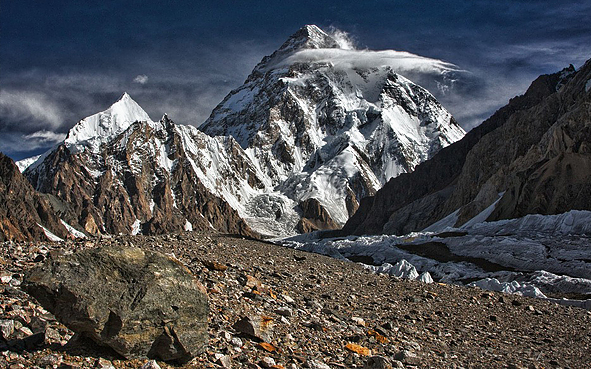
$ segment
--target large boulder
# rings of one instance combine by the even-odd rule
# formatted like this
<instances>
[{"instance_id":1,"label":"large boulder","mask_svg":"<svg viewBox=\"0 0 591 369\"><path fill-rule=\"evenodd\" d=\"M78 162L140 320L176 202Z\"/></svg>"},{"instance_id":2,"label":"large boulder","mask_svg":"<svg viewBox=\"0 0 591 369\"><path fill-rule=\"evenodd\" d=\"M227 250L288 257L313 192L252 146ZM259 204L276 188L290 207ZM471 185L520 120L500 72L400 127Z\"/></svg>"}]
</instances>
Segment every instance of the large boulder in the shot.
<instances>
[{"instance_id":1,"label":"large boulder","mask_svg":"<svg viewBox=\"0 0 591 369\"><path fill-rule=\"evenodd\" d=\"M50 259L43 265L28 271L23 287L60 321L75 332L91 338L98 344L110 347L126 358L151 358L167 361L186 361L202 350L207 340L208 303L205 290L191 272L178 261L162 254L137 248L111 246L84 250Z\"/></svg>"}]
</instances>

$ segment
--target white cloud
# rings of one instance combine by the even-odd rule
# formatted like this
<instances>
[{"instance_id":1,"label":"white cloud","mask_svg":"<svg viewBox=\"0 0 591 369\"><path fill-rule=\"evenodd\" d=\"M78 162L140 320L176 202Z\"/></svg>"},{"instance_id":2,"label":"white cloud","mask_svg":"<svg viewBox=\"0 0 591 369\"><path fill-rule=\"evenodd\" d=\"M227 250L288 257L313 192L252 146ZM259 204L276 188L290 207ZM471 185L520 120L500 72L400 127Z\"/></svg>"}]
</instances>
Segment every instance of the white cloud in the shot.
<instances>
[{"instance_id":1,"label":"white cloud","mask_svg":"<svg viewBox=\"0 0 591 369\"><path fill-rule=\"evenodd\" d=\"M341 50L342 49L347 50L351 50L355 49L355 45L354 41L348 33L346 32L333 27L331 27L330 31L329 29L329 34L332 38L336 40Z\"/></svg>"},{"instance_id":2,"label":"white cloud","mask_svg":"<svg viewBox=\"0 0 591 369\"><path fill-rule=\"evenodd\" d=\"M35 132L23 136L24 139L29 140L35 142L39 144L39 146L43 146L60 142L65 139L65 134L53 132L45 130L42 130Z\"/></svg>"},{"instance_id":3,"label":"white cloud","mask_svg":"<svg viewBox=\"0 0 591 369\"><path fill-rule=\"evenodd\" d=\"M271 67L280 67L290 65L297 62L318 63L331 63L336 67L366 69L387 66L391 67L394 71L403 75L410 72L433 73L439 74L452 71L461 72L460 68L453 64L439 60L420 56L407 52L391 50L376 51L362 50L324 49L308 49L299 51Z\"/></svg>"},{"instance_id":4,"label":"white cloud","mask_svg":"<svg viewBox=\"0 0 591 369\"><path fill-rule=\"evenodd\" d=\"M139 74L141 75L137 75L134 79L133 82L137 83L142 84L142 85L147 83L149 78L148 77L148 76L144 74Z\"/></svg>"},{"instance_id":5,"label":"white cloud","mask_svg":"<svg viewBox=\"0 0 591 369\"><path fill-rule=\"evenodd\" d=\"M32 119L49 125L54 128L59 127L62 123L62 118L59 107L44 94L35 92L17 91L0 90L0 116L8 120L17 121L24 121Z\"/></svg>"},{"instance_id":6,"label":"white cloud","mask_svg":"<svg viewBox=\"0 0 591 369\"><path fill-rule=\"evenodd\" d=\"M45 130L41 130L30 134L23 135L22 133L14 132L8 132L0 135L0 151L13 157L13 159L18 160L32 156L36 150L37 154L39 149L46 149L60 143L65 138L65 134Z\"/></svg>"}]
</instances>

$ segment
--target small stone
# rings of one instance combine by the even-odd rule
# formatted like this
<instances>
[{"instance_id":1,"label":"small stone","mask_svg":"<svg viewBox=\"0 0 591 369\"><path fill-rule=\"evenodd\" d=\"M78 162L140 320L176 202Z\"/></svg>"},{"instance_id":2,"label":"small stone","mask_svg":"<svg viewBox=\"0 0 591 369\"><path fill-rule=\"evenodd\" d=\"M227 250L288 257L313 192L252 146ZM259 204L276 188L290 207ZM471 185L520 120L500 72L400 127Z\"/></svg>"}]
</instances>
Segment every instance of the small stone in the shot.
<instances>
[{"instance_id":1,"label":"small stone","mask_svg":"<svg viewBox=\"0 0 591 369\"><path fill-rule=\"evenodd\" d=\"M307 367L311 369L331 369L330 366L320 361L316 360L307 360L306 363Z\"/></svg>"},{"instance_id":2,"label":"small stone","mask_svg":"<svg viewBox=\"0 0 591 369\"><path fill-rule=\"evenodd\" d=\"M220 335L220 337L227 341L230 341L232 339L232 335L229 332L225 331L221 331L219 335Z\"/></svg>"},{"instance_id":3,"label":"small stone","mask_svg":"<svg viewBox=\"0 0 591 369\"><path fill-rule=\"evenodd\" d=\"M403 369L405 368L404 364L400 361L398 360L393 360L392 363L393 368Z\"/></svg>"},{"instance_id":4,"label":"small stone","mask_svg":"<svg viewBox=\"0 0 591 369\"><path fill-rule=\"evenodd\" d=\"M262 343L258 343L257 346L258 347L268 352L273 352L277 350L272 344L265 342L260 342Z\"/></svg>"},{"instance_id":5,"label":"small stone","mask_svg":"<svg viewBox=\"0 0 591 369\"><path fill-rule=\"evenodd\" d=\"M34 334L31 329L25 326L22 326L18 331L22 333L25 337L32 336Z\"/></svg>"},{"instance_id":6,"label":"small stone","mask_svg":"<svg viewBox=\"0 0 591 369\"><path fill-rule=\"evenodd\" d=\"M1 338L3 338L7 340L14 332L15 328L15 324L14 320L9 319L7 320L0 320L0 334Z\"/></svg>"},{"instance_id":7,"label":"small stone","mask_svg":"<svg viewBox=\"0 0 591 369\"><path fill-rule=\"evenodd\" d=\"M95 363L95 368L106 369L115 369L115 368L112 364L112 362L108 360L103 358L99 358Z\"/></svg>"},{"instance_id":8,"label":"small stone","mask_svg":"<svg viewBox=\"0 0 591 369\"><path fill-rule=\"evenodd\" d=\"M387 358L380 356L371 356L366 362L363 368L366 369L392 369L392 366L390 362Z\"/></svg>"},{"instance_id":9,"label":"small stone","mask_svg":"<svg viewBox=\"0 0 591 369\"><path fill-rule=\"evenodd\" d=\"M231 343L233 347L242 347L243 345L243 343L241 339L237 337L235 337L231 339Z\"/></svg>"},{"instance_id":10,"label":"small stone","mask_svg":"<svg viewBox=\"0 0 591 369\"><path fill-rule=\"evenodd\" d=\"M291 309L287 307L280 307L275 310L275 313L282 316L286 317L290 317L294 314L293 313Z\"/></svg>"},{"instance_id":11,"label":"small stone","mask_svg":"<svg viewBox=\"0 0 591 369\"><path fill-rule=\"evenodd\" d=\"M264 368L271 368L276 365L276 363L274 359L270 357L264 357L260 362L259 364Z\"/></svg>"},{"instance_id":12,"label":"small stone","mask_svg":"<svg viewBox=\"0 0 591 369\"><path fill-rule=\"evenodd\" d=\"M215 363L219 365L224 368L230 368L232 367L231 360L230 356L221 354L216 354L215 356L214 354Z\"/></svg>"},{"instance_id":13,"label":"small stone","mask_svg":"<svg viewBox=\"0 0 591 369\"><path fill-rule=\"evenodd\" d=\"M201 260L203 261L201 261L204 266L210 270L217 271L226 271L228 267L226 265L213 261Z\"/></svg>"},{"instance_id":14,"label":"small stone","mask_svg":"<svg viewBox=\"0 0 591 369\"><path fill-rule=\"evenodd\" d=\"M233 328L237 331L255 338L257 338L263 341L270 342L272 339L273 323L273 319L269 317L265 316L256 316L250 317L248 316L244 316L233 325Z\"/></svg>"},{"instance_id":15,"label":"small stone","mask_svg":"<svg viewBox=\"0 0 591 369\"><path fill-rule=\"evenodd\" d=\"M414 353L408 350L402 350L397 353L394 357L394 359L399 361L405 364L413 365L417 365L421 362L420 361L417 355Z\"/></svg>"},{"instance_id":16,"label":"small stone","mask_svg":"<svg viewBox=\"0 0 591 369\"><path fill-rule=\"evenodd\" d=\"M290 304L294 304L295 302L295 300L289 296L284 294L280 296L282 296L282 297L286 302Z\"/></svg>"},{"instance_id":17,"label":"small stone","mask_svg":"<svg viewBox=\"0 0 591 369\"><path fill-rule=\"evenodd\" d=\"M248 275L245 275L242 277L243 281L243 286L244 286L251 289L260 289L262 285L262 283L256 278L252 276Z\"/></svg>"},{"instance_id":18,"label":"small stone","mask_svg":"<svg viewBox=\"0 0 591 369\"><path fill-rule=\"evenodd\" d=\"M371 355L371 350L368 348L357 344L351 343L347 343L345 346L346 349L352 352L362 355L367 356Z\"/></svg>"},{"instance_id":19,"label":"small stone","mask_svg":"<svg viewBox=\"0 0 591 369\"><path fill-rule=\"evenodd\" d=\"M350 319L358 325L358 326L362 326L365 327L366 325L365 320L359 317L353 317Z\"/></svg>"},{"instance_id":20,"label":"small stone","mask_svg":"<svg viewBox=\"0 0 591 369\"><path fill-rule=\"evenodd\" d=\"M45 330L45 342L48 344L61 341L61 336L58 330L48 327Z\"/></svg>"},{"instance_id":21,"label":"small stone","mask_svg":"<svg viewBox=\"0 0 591 369\"><path fill-rule=\"evenodd\" d=\"M4 274L0 275L0 282L4 284L9 284L12 279L12 275L8 274Z\"/></svg>"},{"instance_id":22,"label":"small stone","mask_svg":"<svg viewBox=\"0 0 591 369\"><path fill-rule=\"evenodd\" d=\"M140 369L161 369L161 368L158 363L154 360L151 360L142 365Z\"/></svg>"},{"instance_id":23,"label":"small stone","mask_svg":"<svg viewBox=\"0 0 591 369\"><path fill-rule=\"evenodd\" d=\"M37 365L41 366L42 367L49 367L58 366L62 363L62 358L60 356L53 354L49 355L44 356L37 360Z\"/></svg>"}]
</instances>

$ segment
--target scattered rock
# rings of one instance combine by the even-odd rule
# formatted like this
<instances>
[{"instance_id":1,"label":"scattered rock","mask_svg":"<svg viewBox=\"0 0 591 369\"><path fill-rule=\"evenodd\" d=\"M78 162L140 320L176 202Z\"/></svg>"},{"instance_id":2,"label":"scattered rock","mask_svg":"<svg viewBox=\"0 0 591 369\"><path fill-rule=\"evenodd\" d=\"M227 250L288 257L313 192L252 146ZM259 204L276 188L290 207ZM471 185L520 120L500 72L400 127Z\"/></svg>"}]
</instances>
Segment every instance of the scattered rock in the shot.
<instances>
[{"instance_id":1,"label":"scattered rock","mask_svg":"<svg viewBox=\"0 0 591 369\"><path fill-rule=\"evenodd\" d=\"M371 355L371 351L369 348L353 343L347 343L345 346L346 349L352 352L362 355L367 356Z\"/></svg>"},{"instance_id":2,"label":"scattered rock","mask_svg":"<svg viewBox=\"0 0 591 369\"><path fill-rule=\"evenodd\" d=\"M392 369L392 365L388 359L382 356L371 356L366 362L363 368L366 369Z\"/></svg>"},{"instance_id":3,"label":"scattered rock","mask_svg":"<svg viewBox=\"0 0 591 369\"><path fill-rule=\"evenodd\" d=\"M274 326L272 317L262 316L244 316L233 325L234 329L239 332L258 339L263 341L270 342L272 339L273 326Z\"/></svg>"}]
</instances>

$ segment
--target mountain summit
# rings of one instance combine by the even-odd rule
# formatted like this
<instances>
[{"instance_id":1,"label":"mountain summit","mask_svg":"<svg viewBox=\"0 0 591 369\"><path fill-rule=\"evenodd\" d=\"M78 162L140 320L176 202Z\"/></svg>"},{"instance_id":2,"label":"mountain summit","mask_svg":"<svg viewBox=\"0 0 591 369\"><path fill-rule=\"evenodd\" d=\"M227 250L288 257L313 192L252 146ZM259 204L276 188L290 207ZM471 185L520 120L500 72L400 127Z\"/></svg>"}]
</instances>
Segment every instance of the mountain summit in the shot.
<instances>
[{"instance_id":1,"label":"mountain summit","mask_svg":"<svg viewBox=\"0 0 591 369\"><path fill-rule=\"evenodd\" d=\"M87 148L93 152L98 152L99 146L103 143L107 142L128 128L133 123L137 121L152 122L147 113L125 92L118 100L106 110L83 119L74 126L68 133L64 143L70 150L77 151Z\"/></svg>"},{"instance_id":2,"label":"mountain summit","mask_svg":"<svg viewBox=\"0 0 591 369\"><path fill-rule=\"evenodd\" d=\"M271 183L266 192L247 201L247 208L260 208L260 202L273 203L286 215L277 217L270 213L264 223L270 233L295 227L301 231L342 225L355 211L361 198L375 193L388 179L413 170L416 165L428 159L442 148L462 138L465 132L428 91L396 72L391 56L396 53L380 54L381 60L366 51L346 50L348 44L313 26L305 26L294 34L275 52L261 61L243 85L229 94L215 109L200 129L212 136L233 136ZM308 217L307 211L312 203L314 210ZM423 58L414 56L419 63Z\"/></svg>"}]
</instances>

